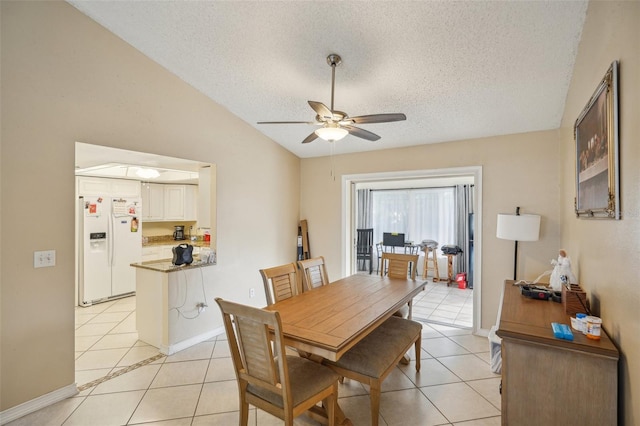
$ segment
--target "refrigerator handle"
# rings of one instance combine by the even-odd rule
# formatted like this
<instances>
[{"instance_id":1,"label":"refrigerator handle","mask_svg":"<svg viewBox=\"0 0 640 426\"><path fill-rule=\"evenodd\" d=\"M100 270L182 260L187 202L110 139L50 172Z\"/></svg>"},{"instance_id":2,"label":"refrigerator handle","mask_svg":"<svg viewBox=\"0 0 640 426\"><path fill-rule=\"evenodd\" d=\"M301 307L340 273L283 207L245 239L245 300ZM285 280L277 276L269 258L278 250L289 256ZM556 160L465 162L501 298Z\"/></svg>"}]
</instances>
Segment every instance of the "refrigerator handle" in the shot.
<instances>
[{"instance_id":1,"label":"refrigerator handle","mask_svg":"<svg viewBox=\"0 0 640 426\"><path fill-rule=\"evenodd\" d=\"M80 196L78 199L78 210L77 215L78 219L77 240L77 251L78 255L77 264L77 269L78 293L78 304L81 304L84 291L84 251L86 248L84 241L84 197Z\"/></svg>"},{"instance_id":2,"label":"refrigerator handle","mask_svg":"<svg viewBox=\"0 0 640 426\"><path fill-rule=\"evenodd\" d=\"M108 223L110 238L107 238L108 248L107 247L108 253L108 266L113 267L114 251L115 244L114 223L114 218L113 214L109 211L109 218Z\"/></svg>"}]
</instances>

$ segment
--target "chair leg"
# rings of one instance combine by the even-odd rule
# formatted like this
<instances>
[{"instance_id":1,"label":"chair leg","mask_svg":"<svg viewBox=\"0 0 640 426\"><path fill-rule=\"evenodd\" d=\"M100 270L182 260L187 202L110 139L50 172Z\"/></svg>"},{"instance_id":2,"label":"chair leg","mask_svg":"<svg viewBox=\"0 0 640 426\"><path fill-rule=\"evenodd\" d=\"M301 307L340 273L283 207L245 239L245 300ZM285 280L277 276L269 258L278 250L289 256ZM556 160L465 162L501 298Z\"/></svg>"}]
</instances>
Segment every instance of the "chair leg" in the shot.
<instances>
[{"instance_id":1,"label":"chair leg","mask_svg":"<svg viewBox=\"0 0 640 426\"><path fill-rule=\"evenodd\" d=\"M240 405L240 418L239 422L240 426L247 426L248 424L248 413L249 405L245 400L244 402L244 398L241 398Z\"/></svg>"},{"instance_id":2,"label":"chair leg","mask_svg":"<svg viewBox=\"0 0 640 426\"><path fill-rule=\"evenodd\" d=\"M378 426L379 422L380 395L381 393L381 382L378 380L374 380L370 385L370 393L371 415L371 426Z\"/></svg>"},{"instance_id":3,"label":"chair leg","mask_svg":"<svg viewBox=\"0 0 640 426\"><path fill-rule=\"evenodd\" d=\"M403 365L409 365L410 361L410 360L409 356L405 354L400 360L399 363Z\"/></svg>"},{"instance_id":4,"label":"chair leg","mask_svg":"<svg viewBox=\"0 0 640 426\"><path fill-rule=\"evenodd\" d=\"M285 411L285 415L284 424L286 426L294 426L294 422L293 415L292 413L286 413Z\"/></svg>"},{"instance_id":5,"label":"chair leg","mask_svg":"<svg viewBox=\"0 0 640 426\"><path fill-rule=\"evenodd\" d=\"M419 372L421 367L421 334L416 341L415 346L416 369L417 372Z\"/></svg>"}]
</instances>

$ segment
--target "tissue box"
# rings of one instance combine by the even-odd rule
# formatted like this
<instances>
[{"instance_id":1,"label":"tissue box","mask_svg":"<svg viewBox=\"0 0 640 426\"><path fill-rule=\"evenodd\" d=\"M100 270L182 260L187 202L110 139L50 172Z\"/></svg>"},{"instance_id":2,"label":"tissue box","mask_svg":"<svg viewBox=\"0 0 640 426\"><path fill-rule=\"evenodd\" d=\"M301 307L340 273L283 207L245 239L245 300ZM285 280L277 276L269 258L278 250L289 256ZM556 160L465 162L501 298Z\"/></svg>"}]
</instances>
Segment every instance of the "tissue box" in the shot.
<instances>
[{"instance_id":1,"label":"tissue box","mask_svg":"<svg viewBox=\"0 0 640 426\"><path fill-rule=\"evenodd\" d=\"M566 315L574 315L577 313L587 313L588 303L586 296L586 294L578 284L570 284L570 287L562 286L562 302Z\"/></svg>"}]
</instances>

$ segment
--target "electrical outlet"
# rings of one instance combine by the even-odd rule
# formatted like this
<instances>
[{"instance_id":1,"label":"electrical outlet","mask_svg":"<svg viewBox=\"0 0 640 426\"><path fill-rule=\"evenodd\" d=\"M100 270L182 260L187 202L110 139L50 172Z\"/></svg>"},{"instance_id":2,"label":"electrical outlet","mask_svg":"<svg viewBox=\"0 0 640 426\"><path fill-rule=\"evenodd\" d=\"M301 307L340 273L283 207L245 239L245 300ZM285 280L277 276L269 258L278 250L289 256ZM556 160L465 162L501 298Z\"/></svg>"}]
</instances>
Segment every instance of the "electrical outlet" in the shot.
<instances>
[{"instance_id":1,"label":"electrical outlet","mask_svg":"<svg viewBox=\"0 0 640 426\"><path fill-rule=\"evenodd\" d=\"M255 296L255 290L256 289L252 288L250 290L250 298L256 297Z\"/></svg>"},{"instance_id":2,"label":"electrical outlet","mask_svg":"<svg viewBox=\"0 0 640 426\"><path fill-rule=\"evenodd\" d=\"M198 312L199 313L204 312L208 306L205 302L199 302L201 303L197 303L196 308L197 306Z\"/></svg>"},{"instance_id":3,"label":"electrical outlet","mask_svg":"<svg viewBox=\"0 0 640 426\"><path fill-rule=\"evenodd\" d=\"M34 268L51 267L55 266L56 252L55 250L49 250L45 251L34 251Z\"/></svg>"}]
</instances>

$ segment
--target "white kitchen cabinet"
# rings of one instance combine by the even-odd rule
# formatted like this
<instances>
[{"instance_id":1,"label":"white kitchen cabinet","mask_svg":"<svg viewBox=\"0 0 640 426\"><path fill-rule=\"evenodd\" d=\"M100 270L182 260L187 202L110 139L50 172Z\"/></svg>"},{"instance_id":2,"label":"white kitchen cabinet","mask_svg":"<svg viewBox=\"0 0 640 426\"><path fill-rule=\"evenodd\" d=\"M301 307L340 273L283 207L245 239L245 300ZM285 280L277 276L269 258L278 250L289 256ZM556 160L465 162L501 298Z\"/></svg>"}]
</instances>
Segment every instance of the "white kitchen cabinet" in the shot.
<instances>
[{"instance_id":1,"label":"white kitchen cabinet","mask_svg":"<svg viewBox=\"0 0 640 426\"><path fill-rule=\"evenodd\" d=\"M122 179L113 179L111 185L111 193L118 196L127 197L141 197L141 184L139 181Z\"/></svg>"},{"instance_id":2,"label":"white kitchen cabinet","mask_svg":"<svg viewBox=\"0 0 640 426\"><path fill-rule=\"evenodd\" d=\"M184 220L185 216L185 185L164 185L164 220Z\"/></svg>"},{"instance_id":3,"label":"white kitchen cabinet","mask_svg":"<svg viewBox=\"0 0 640 426\"><path fill-rule=\"evenodd\" d=\"M97 178L93 177L77 177L77 189L78 195L85 196L101 196L110 195L122 197L141 197L141 186L139 181L122 179Z\"/></svg>"},{"instance_id":4,"label":"white kitchen cabinet","mask_svg":"<svg viewBox=\"0 0 640 426\"><path fill-rule=\"evenodd\" d=\"M168 245L159 245L147 246L143 247L142 252L142 261L153 261L171 259L173 258L173 253L172 248L179 244L177 241L176 244Z\"/></svg>"},{"instance_id":5,"label":"white kitchen cabinet","mask_svg":"<svg viewBox=\"0 0 640 426\"><path fill-rule=\"evenodd\" d=\"M185 185L184 200L184 221L197 221L198 218L197 209L199 190L198 186L194 185Z\"/></svg>"},{"instance_id":6,"label":"white kitchen cabinet","mask_svg":"<svg viewBox=\"0 0 640 426\"><path fill-rule=\"evenodd\" d=\"M143 184L142 195L143 220L150 221L197 221L197 207L198 187L194 185L154 184Z\"/></svg>"},{"instance_id":7,"label":"white kitchen cabinet","mask_svg":"<svg viewBox=\"0 0 640 426\"><path fill-rule=\"evenodd\" d=\"M160 246L146 246L142 248L142 260L143 262L150 261L154 261L160 259Z\"/></svg>"},{"instance_id":8,"label":"white kitchen cabinet","mask_svg":"<svg viewBox=\"0 0 640 426\"><path fill-rule=\"evenodd\" d=\"M160 221L164 220L164 185L160 184L150 184L146 183L142 185L142 215L143 221Z\"/></svg>"},{"instance_id":9,"label":"white kitchen cabinet","mask_svg":"<svg viewBox=\"0 0 640 426\"><path fill-rule=\"evenodd\" d=\"M178 244L176 243L175 245L161 246L159 259L173 259L173 247Z\"/></svg>"}]
</instances>

